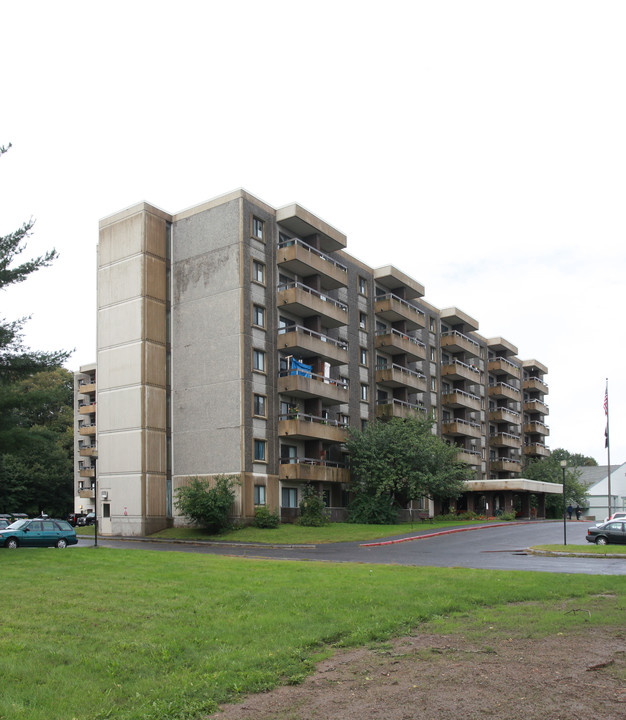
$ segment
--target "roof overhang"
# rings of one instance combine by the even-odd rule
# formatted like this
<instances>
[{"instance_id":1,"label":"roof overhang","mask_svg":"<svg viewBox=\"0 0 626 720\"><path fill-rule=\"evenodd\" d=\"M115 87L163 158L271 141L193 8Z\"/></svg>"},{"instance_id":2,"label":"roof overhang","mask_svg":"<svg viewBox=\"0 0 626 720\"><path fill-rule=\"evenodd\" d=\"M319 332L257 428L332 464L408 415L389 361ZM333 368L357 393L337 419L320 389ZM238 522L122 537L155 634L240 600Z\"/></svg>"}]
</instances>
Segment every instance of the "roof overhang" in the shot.
<instances>
[{"instance_id":1,"label":"roof overhang","mask_svg":"<svg viewBox=\"0 0 626 720\"><path fill-rule=\"evenodd\" d=\"M562 485L557 483L550 483L521 478L512 478L508 479L494 479L466 481L466 487L467 491L476 492L492 492L507 491L552 494L562 494Z\"/></svg>"},{"instance_id":2,"label":"roof overhang","mask_svg":"<svg viewBox=\"0 0 626 720\"><path fill-rule=\"evenodd\" d=\"M276 211L276 221L298 237L303 238L315 234L320 235L321 247L324 251L329 252L345 249L348 237L321 219L297 204L292 204L281 208Z\"/></svg>"}]
</instances>

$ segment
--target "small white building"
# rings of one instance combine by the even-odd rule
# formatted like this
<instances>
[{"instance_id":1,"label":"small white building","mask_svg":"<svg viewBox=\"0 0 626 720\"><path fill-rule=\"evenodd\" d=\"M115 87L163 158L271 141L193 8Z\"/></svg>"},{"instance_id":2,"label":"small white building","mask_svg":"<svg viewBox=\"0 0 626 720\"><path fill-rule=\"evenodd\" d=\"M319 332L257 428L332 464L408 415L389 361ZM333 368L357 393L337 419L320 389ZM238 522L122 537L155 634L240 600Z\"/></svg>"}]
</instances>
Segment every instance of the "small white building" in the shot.
<instances>
[{"instance_id":1,"label":"small white building","mask_svg":"<svg viewBox=\"0 0 626 720\"><path fill-rule=\"evenodd\" d=\"M603 477L593 484L588 487L587 494L589 505L588 515L595 516L597 522L603 521L609 514L608 502L609 498L609 476L608 467L604 467ZM618 466L611 466L610 479L611 503L611 512L620 511L626 511L626 462ZM594 468L596 471L600 468Z\"/></svg>"}]
</instances>

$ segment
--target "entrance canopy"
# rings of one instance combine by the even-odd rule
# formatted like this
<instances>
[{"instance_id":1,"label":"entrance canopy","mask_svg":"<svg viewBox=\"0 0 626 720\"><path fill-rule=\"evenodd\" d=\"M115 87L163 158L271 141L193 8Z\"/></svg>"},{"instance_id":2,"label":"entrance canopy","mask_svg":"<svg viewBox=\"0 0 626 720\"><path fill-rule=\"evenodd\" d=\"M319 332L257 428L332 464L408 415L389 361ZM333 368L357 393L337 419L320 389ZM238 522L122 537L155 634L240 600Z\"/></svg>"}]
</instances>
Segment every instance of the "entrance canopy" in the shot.
<instances>
[{"instance_id":1,"label":"entrance canopy","mask_svg":"<svg viewBox=\"0 0 626 720\"><path fill-rule=\"evenodd\" d=\"M562 495L562 484L542 482L523 478L509 478L504 479L475 480L466 482L466 489L458 504L458 510L465 510L494 515L504 512L515 512L518 518L545 518L545 498L547 494ZM536 499L535 503L531 508L531 498L533 494Z\"/></svg>"}]
</instances>

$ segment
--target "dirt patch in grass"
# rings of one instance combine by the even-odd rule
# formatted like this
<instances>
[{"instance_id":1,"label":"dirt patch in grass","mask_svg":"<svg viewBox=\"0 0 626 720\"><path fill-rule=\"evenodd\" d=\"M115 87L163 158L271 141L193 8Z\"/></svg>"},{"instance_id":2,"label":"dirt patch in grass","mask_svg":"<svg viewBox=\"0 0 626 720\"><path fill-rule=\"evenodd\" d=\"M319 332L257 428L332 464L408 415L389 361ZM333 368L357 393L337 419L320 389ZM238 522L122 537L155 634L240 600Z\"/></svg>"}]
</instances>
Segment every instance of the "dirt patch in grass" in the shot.
<instances>
[{"instance_id":1,"label":"dirt patch in grass","mask_svg":"<svg viewBox=\"0 0 626 720\"><path fill-rule=\"evenodd\" d=\"M249 696L241 703L223 706L212 718L223 720L380 720L412 720L422 718L445 720L496 718L500 720L546 720L588 720L591 716L609 720L622 720L626 715L626 631L622 628L588 628L575 635L554 635L540 639L494 639L494 645L460 635L416 634L372 647L338 651L331 659L320 662L315 673L296 686L284 686L263 694Z\"/></svg>"}]
</instances>

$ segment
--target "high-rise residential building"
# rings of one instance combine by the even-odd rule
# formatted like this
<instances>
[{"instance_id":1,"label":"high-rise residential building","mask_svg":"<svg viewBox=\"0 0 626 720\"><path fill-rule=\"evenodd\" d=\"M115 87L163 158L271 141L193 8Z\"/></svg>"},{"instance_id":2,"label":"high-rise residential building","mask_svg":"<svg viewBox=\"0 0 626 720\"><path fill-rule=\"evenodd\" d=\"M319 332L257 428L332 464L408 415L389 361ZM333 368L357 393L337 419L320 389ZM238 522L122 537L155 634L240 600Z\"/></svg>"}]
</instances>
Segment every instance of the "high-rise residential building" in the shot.
<instances>
[{"instance_id":1,"label":"high-rise residential building","mask_svg":"<svg viewBox=\"0 0 626 720\"><path fill-rule=\"evenodd\" d=\"M241 189L173 216L143 202L101 221L98 251L97 364L77 374L79 400L76 413L95 420L94 391L97 397L98 498L102 533L143 534L180 521L175 508L176 489L191 478L233 473L241 478L233 514L243 522L252 519L258 504L280 509L282 520L294 519L305 483L315 483L335 518L344 517L350 479L344 443L349 427L419 411L432 415L441 436L458 447L458 458L468 463L476 480L520 478L523 456L546 456L546 367L536 360L519 360L516 347L502 338L486 339L479 334L479 322L455 307L439 310L426 301L424 285L395 267L370 268L346 252L347 236L297 204L275 209ZM83 476L91 460L80 448Z\"/></svg>"}]
</instances>

